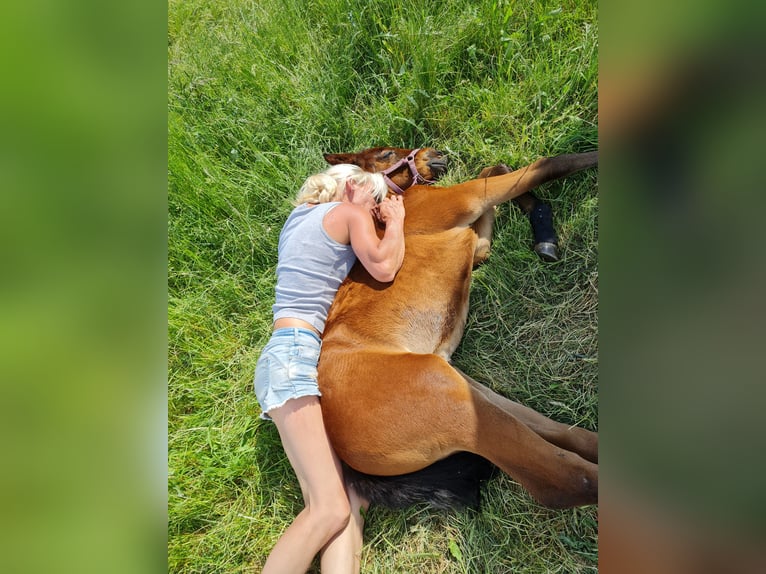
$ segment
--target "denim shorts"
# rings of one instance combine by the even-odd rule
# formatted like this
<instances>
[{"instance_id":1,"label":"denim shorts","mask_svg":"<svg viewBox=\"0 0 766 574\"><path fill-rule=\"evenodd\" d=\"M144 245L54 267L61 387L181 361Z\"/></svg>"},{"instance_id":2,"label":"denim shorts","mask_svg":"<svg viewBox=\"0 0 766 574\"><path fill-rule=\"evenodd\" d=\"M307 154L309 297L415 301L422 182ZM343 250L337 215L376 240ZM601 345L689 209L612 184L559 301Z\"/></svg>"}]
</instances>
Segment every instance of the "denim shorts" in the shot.
<instances>
[{"instance_id":1,"label":"denim shorts","mask_svg":"<svg viewBox=\"0 0 766 574\"><path fill-rule=\"evenodd\" d=\"M321 339L317 334L308 329L288 327L275 330L267 344L263 349L257 362L254 381L255 393L262 410L261 419L272 420L267 413L272 409L283 406L288 400L306 396L321 396L317 382L317 367L321 346Z\"/></svg>"}]
</instances>

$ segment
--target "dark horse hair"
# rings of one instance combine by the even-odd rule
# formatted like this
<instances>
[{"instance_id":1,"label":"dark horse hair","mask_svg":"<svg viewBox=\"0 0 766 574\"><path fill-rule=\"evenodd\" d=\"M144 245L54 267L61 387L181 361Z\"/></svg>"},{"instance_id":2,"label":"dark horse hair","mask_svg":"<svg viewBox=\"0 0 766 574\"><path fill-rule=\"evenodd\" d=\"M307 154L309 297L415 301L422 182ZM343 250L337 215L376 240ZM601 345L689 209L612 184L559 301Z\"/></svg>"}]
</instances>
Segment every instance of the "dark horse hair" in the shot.
<instances>
[{"instance_id":1,"label":"dark horse hair","mask_svg":"<svg viewBox=\"0 0 766 574\"><path fill-rule=\"evenodd\" d=\"M393 476L371 476L357 471L344 464L345 480L362 496L373 504L395 509L405 508L417 504L427 503L432 508L443 510L466 507L478 509L480 505L480 485L492 476L496 468L492 463L480 456L469 452L458 452L415 472Z\"/></svg>"}]
</instances>

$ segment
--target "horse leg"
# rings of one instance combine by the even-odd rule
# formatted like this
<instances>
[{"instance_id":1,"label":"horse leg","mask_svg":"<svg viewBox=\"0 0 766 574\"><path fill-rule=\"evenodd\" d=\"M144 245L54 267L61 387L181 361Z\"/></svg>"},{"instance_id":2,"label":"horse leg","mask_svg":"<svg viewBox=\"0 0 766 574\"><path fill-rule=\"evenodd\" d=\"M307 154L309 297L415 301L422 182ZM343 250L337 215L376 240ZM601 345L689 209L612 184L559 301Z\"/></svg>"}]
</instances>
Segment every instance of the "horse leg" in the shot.
<instances>
[{"instance_id":1,"label":"horse leg","mask_svg":"<svg viewBox=\"0 0 766 574\"><path fill-rule=\"evenodd\" d=\"M539 202L538 198L531 192L527 192L515 198L511 201L526 215L529 216Z\"/></svg>"},{"instance_id":2,"label":"horse leg","mask_svg":"<svg viewBox=\"0 0 766 574\"><path fill-rule=\"evenodd\" d=\"M521 208L528 216L533 231L534 241L534 250L542 260L548 262L559 261L558 246L558 238L553 223L552 211L550 205L540 200L530 191L512 201L518 205L518 200L524 198L524 207Z\"/></svg>"},{"instance_id":3,"label":"horse leg","mask_svg":"<svg viewBox=\"0 0 766 574\"><path fill-rule=\"evenodd\" d=\"M557 422L532 409L496 393L456 368L458 372L476 391L484 395L487 399L524 423L533 431L552 444L577 454L589 461L594 463L598 463L598 434L580 427L572 426Z\"/></svg>"},{"instance_id":4,"label":"horse leg","mask_svg":"<svg viewBox=\"0 0 766 574\"><path fill-rule=\"evenodd\" d=\"M511 201L528 217L533 232L534 242L534 250L543 261L550 262L559 260L557 235L553 224L551 206L542 201L531 192L525 192ZM494 212L487 211L479 219L474 226L486 227L485 217L488 213L492 213L490 220L490 233L486 240L480 233L477 247L477 254L474 258L474 267L486 260L489 253L489 242L491 238L491 226L494 221ZM492 177L509 173L512 171L503 163L498 165L486 168L481 171L478 178Z\"/></svg>"},{"instance_id":5,"label":"horse leg","mask_svg":"<svg viewBox=\"0 0 766 574\"><path fill-rule=\"evenodd\" d=\"M495 208L491 208L481 215L472 226L477 236L477 242L473 258L473 268L477 267L489 258L493 229L495 218Z\"/></svg>"},{"instance_id":6,"label":"horse leg","mask_svg":"<svg viewBox=\"0 0 766 574\"><path fill-rule=\"evenodd\" d=\"M346 359L332 376L334 380L354 381L342 389L322 388L327 430L340 457L355 469L368 474L391 475L413 472L458 451L472 452L489 460L522 485L541 504L552 507L568 507L595 503L597 499L598 466L574 453L548 442L516 416L500 406L468 381L443 359L435 355L376 353L361 352L352 360Z\"/></svg>"},{"instance_id":7,"label":"horse leg","mask_svg":"<svg viewBox=\"0 0 766 574\"><path fill-rule=\"evenodd\" d=\"M496 212L494 208L486 211L477 219L472 226L477 235L477 243L474 254L473 263L474 268L485 262L489 257L494 224ZM485 168L480 172L478 178L485 178L510 173L511 170L504 164L497 165Z\"/></svg>"},{"instance_id":8,"label":"horse leg","mask_svg":"<svg viewBox=\"0 0 766 574\"><path fill-rule=\"evenodd\" d=\"M512 415L472 387L473 393L473 406L476 412L478 425L474 438L476 442L468 450L487 458L520 483L539 503L552 508L561 508L598 503L598 466L571 451L562 449L544 439L518 418Z\"/></svg>"},{"instance_id":9,"label":"horse leg","mask_svg":"<svg viewBox=\"0 0 766 574\"><path fill-rule=\"evenodd\" d=\"M490 208L506 201L512 200L528 192L542 184L597 165L598 161L598 151L578 154L566 154L538 160L531 164L507 174L473 180L445 188L435 188L432 193L419 193L423 198L413 198L414 202L430 202L430 215L432 221L439 222L441 227L448 228L471 225ZM438 192L438 202L434 199Z\"/></svg>"}]
</instances>

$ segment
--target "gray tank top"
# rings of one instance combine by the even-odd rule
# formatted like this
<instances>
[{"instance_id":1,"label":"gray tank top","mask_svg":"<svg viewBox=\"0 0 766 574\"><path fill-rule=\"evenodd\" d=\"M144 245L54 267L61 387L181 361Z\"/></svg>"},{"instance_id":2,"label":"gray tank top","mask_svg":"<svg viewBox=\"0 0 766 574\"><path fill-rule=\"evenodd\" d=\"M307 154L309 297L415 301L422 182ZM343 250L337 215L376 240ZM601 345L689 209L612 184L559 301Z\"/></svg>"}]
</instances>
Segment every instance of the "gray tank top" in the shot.
<instances>
[{"instance_id":1,"label":"gray tank top","mask_svg":"<svg viewBox=\"0 0 766 574\"><path fill-rule=\"evenodd\" d=\"M324 216L341 202L329 202L310 207L306 204L296 207L286 221L280 235L278 253L276 301L273 307L274 320L285 317L296 318L306 321L322 333L330 306L341 283L347 276L356 260L356 256L351 246L338 243L329 236L322 225Z\"/></svg>"}]
</instances>

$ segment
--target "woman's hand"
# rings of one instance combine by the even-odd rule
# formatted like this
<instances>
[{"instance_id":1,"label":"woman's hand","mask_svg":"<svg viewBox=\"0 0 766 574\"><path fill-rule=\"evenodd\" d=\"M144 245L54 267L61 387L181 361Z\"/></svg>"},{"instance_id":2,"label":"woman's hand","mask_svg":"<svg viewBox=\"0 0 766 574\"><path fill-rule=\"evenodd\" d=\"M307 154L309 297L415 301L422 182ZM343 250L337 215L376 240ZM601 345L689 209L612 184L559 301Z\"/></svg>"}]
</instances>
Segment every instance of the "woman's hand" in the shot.
<instances>
[{"instance_id":1,"label":"woman's hand","mask_svg":"<svg viewBox=\"0 0 766 574\"><path fill-rule=\"evenodd\" d=\"M402 223L405 217L405 213L402 196L398 195L394 195L386 198L374 209L374 214L378 220L386 224L394 222Z\"/></svg>"}]
</instances>

